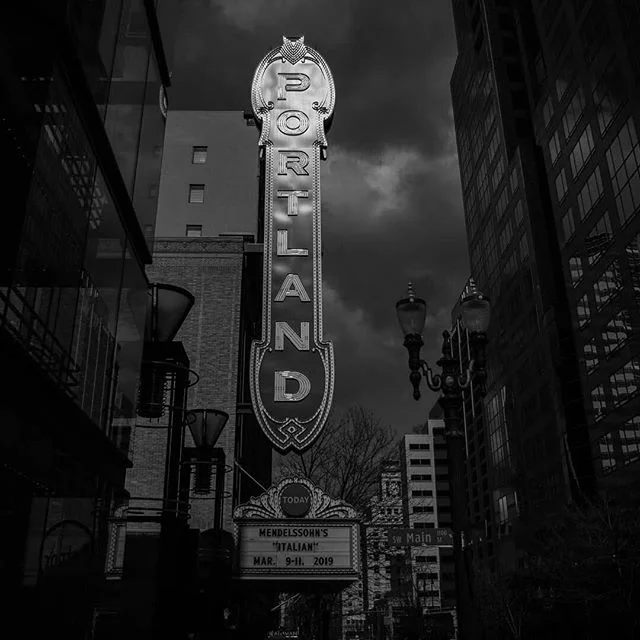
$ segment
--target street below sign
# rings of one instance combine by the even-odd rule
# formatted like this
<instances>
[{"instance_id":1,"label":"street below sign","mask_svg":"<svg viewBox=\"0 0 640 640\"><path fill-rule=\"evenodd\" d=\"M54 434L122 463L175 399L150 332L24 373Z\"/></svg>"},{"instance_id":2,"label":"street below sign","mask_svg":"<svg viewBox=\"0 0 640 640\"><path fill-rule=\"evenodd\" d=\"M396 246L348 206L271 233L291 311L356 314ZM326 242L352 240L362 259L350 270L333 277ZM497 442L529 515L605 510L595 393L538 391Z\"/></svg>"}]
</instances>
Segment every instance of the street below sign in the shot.
<instances>
[{"instance_id":1,"label":"street below sign","mask_svg":"<svg viewBox=\"0 0 640 640\"><path fill-rule=\"evenodd\" d=\"M400 528L396 529L388 529L388 544L394 546L453 546L453 533L451 529L443 528L426 529L406 528Z\"/></svg>"}]
</instances>

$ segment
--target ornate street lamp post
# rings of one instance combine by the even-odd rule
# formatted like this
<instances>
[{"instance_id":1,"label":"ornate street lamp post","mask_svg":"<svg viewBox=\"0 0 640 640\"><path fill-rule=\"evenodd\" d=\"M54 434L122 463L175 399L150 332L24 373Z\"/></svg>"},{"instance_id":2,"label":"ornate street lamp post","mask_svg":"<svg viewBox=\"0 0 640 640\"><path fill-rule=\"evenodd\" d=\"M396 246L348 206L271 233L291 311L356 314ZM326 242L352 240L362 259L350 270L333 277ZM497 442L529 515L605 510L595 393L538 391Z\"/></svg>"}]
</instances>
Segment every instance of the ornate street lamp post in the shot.
<instances>
[{"instance_id":1,"label":"ornate street lamp post","mask_svg":"<svg viewBox=\"0 0 640 640\"><path fill-rule=\"evenodd\" d=\"M134 501L141 516L129 514L128 519L161 523L158 542L148 537L149 563L157 572L155 597L150 600L141 599L133 605L144 624L175 637L182 624L179 613L184 607L180 583L187 531L188 507L180 501L180 474L188 388L199 379L191 369L188 356L182 343L174 339L194 304L195 297L184 288L168 284L151 283L146 291L133 295L146 295L146 320L137 409L137 413L140 417L158 420L168 413L167 420L157 424L158 428L167 428L165 465L161 499L151 495L131 496L130 507ZM124 567L125 578L136 584L138 563L145 556L135 557L127 540ZM148 506L159 501L163 504L160 510ZM155 490L141 487L146 494ZM137 537L132 533L131 542Z\"/></svg>"},{"instance_id":2,"label":"ornate street lamp post","mask_svg":"<svg viewBox=\"0 0 640 640\"><path fill-rule=\"evenodd\" d=\"M195 466L195 480L192 493L204 499L211 493L212 466L216 468L215 477L213 527L199 531L197 550L197 579L195 595L197 603L196 610L200 612L196 619L194 628L202 639L217 638L223 635L223 604L230 585L233 544L233 537L223 529L223 505L225 497L224 486L225 473L232 469L226 465L224 448L215 446L229 418L229 413L216 409L206 408L189 410L186 420L195 446L183 448L180 488L181 503L186 504L190 503L191 481L191 468Z\"/></svg>"},{"instance_id":3,"label":"ornate street lamp post","mask_svg":"<svg viewBox=\"0 0 640 640\"><path fill-rule=\"evenodd\" d=\"M180 364L180 354L176 355L173 340L196 301L194 297L188 290L169 284L151 283L145 293L148 297L145 327L144 345L137 412L141 416L147 418L159 418L164 415L167 403L166 396L167 377L172 364Z\"/></svg>"},{"instance_id":4,"label":"ornate street lamp post","mask_svg":"<svg viewBox=\"0 0 640 640\"><path fill-rule=\"evenodd\" d=\"M196 447L185 447L183 451L183 478L181 485L183 491L189 492L190 466L195 465L195 481L193 490L195 494L206 495L211 492L211 484L212 466L216 466L216 477L214 497L214 529L222 529L222 508L224 496L225 457L224 449L215 445L229 418L229 414L223 411L215 409L196 409L188 412L187 423Z\"/></svg>"},{"instance_id":5,"label":"ornate street lamp post","mask_svg":"<svg viewBox=\"0 0 640 640\"><path fill-rule=\"evenodd\" d=\"M404 343L409 355L409 367L414 399L420 399L420 381L424 377L430 389L441 393L438 401L443 410L453 508L452 521L459 636L460 640L468 640L478 634L471 608L471 566L466 566L462 543L462 535L467 519L467 497L465 477L465 435L461 420L463 405L462 391L470 386L473 378L475 392L485 396L485 364L486 332L490 319L490 301L473 285L470 291L460 302L463 329L467 329L472 353L468 367L463 372L452 352L451 336L448 330L443 332L442 356L436 363L442 372L434 374L428 363L420 357L420 350L424 343L422 338L427 312L427 303L416 295L410 282L407 296L396 304L397 316L405 338Z\"/></svg>"}]
</instances>

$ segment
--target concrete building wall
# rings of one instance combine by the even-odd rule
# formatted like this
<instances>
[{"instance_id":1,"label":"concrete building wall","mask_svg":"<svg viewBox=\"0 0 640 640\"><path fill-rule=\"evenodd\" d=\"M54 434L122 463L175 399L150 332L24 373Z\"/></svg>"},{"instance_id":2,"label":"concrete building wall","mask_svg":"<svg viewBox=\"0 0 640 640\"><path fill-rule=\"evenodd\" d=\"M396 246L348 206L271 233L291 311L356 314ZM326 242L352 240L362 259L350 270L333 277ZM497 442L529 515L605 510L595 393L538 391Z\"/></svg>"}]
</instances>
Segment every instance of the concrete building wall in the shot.
<instances>
[{"instance_id":1,"label":"concrete building wall","mask_svg":"<svg viewBox=\"0 0 640 640\"><path fill-rule=\"evenodd\" d=\"M160 237L185 237L187 225L202 225L202 236L210 237L228 233L257 234L258 214L258 161L257 128L248 126L241 111L169 111L167 119L155 236ZM204 203L189 203L189 184L204 184ZM197 165L192 162L193 150L195 146L206 147L206 161Z\"/></svg>"}]
</instances>

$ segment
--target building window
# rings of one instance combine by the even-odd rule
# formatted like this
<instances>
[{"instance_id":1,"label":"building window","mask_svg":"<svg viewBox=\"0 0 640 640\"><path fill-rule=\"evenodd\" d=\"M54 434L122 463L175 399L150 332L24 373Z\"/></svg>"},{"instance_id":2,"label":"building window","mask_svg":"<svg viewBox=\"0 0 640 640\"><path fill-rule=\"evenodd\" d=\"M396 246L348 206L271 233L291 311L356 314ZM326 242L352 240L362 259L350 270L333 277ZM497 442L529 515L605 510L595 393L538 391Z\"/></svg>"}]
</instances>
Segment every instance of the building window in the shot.
<instances>
[{"instance_id":1,"label":"building window","mask_svg":"<svg viewBox=\"0 0 640 640\"><path fill-rule=\"evenodd\" d=\"M594 150L594 143L591 125L587 125L585 129L570 154L570 161L573 177L577 177Z\"/></svg>"},{"instance_id":2,"label":"building window","mask_svg":"<svg viewBox=\"0 0 640 640\"><path fill-rule=\"evenodd\" d=\"M497 508L498 514L498 523L502 524L508 521L508 503L507 496L503 494L498 500Z\"/></svg>"},{"instance_id":3,"label":"building window","mask_svg":"<svg viewBox=\"0 0 640 640\"><path fill-rule=\"evenodd\" d=\"M413 513L433 513L434 511L434 507L432 506L414 506L413 509Z\"/></svg>"},{"instance_id":4,"label":"building window","mask_svg":"<svg viewBox=\"0 0 640 640\"><path fill-rule=\"evenodd\" d=\"M601 175L600 168L596 167L577 196L580 219L584 220L591 211L596 203L603 194L603 185Z\"/></svg>"},{"instance_id":5,"label":"building window","mask_svg":"<svg viewBox=\"0 0 640 640\"><path fill-rule=\"evenodd\" d=\"M488 151L489 163L491 163L497 152L499 147L499 133L497 129L493 135L489 143Z\"/></svg>"},{"instance_id":6,"label":"building window","mask_svg":"<svg viewBox=\"0 0 640 640\"><path fill-rule=\"evenodd\" d=\"M609 379L612 392L614 405L620 405L626 402L637 394L640 381L640 359L636 358L632 358L617 371L612 374Z\"/></svg>"},{"instance_id":7,"label":"building window","mask_svg":"<svg viewBox=\"0 0 640 640\"><path fill-rule=\"evenodd\" d=\"M600 130L603 134L612 122L622 103L617 97L619 87L624 85L619 68L619 65L614 57L609 63L602 75L597 81L592 93Z\"/></svg>"},{"instance_id":8,"label":"building window","mask_svg":"<svg viewBox=\"0 0 640 640\"><path fill-rule=\"evenodd\" d=\"M410 459L410 465L412 466L427 465L431 466L431 460L427 458L414 458Z\"/></svg>"},{"instance_id":9,"label":"building window","mask_svg":"<svg viewBox=\"0 0 640 640\"><path fill-rule=\"evenodd\" d=\"M511 220L507 220L503 229L499 237L499 248L501 256L505 252L513 236L513 225Z\"/></svg>"},{"instance_id":10,"label":"building window","mask_svg":"<svg viewBox=\"0 0 640 640\"><path fill-rule=\"evenodd\" d=\"M562 202L566 194L568 189L565 169L562 169L556 179L555 183L557 195L558 202Z\"/></svg>"},{"instance_id":11,"label":"building window","mask_svg":"<svg viewBox=\"0 0 640 640\"><path fill-rule=\"evenodd\" d=\"M431 490L412 490L411 494L413 498L414 497L428 497L433 496L433 491Z\"/></svg>"},{"instance_id":12,"label":"building window","mask_svg":"<svg viewBox=\"0 0 640 640\"><path fill-rule=\"evenodd\" d=\"M549 96L545 102L543 106L543 112L542 110L544 124L545 128L548 127L552 117L553 111L553 106L551 97Z\"/></svg>"},{"instance_id":13,"label":"building window","mask_svg":"<svg viewBox=\"0 0 640 640\"><path fill-rule=\"evenodd\" d=\"M411 476L411 480L414 481L431 481L432 479L432 475L430 474L412 474Z\"/></svg>"},{"instance_id":14,"label":"building window","mask_svg":"<svg viewBox=\"0 0 640 640\"><path fill-rule=\"evenodd\" d=\"M510 185L512 195L517 189L519 185L519 179L518 172L517 168L514 167L510 175Z\"/></svg>"},{"instance_id":15,"label":"building window","mask_svg":"<svg viewBox=\"0 0 640 640\"><path fill-rule=\"evenodd\" d=\"M528 242L526 234L523 234L520 241L519 246L520 260L524 262L529 255L529 251Z\"/></svg>"},{"instance_id":16,"label":"building window","mask_svg":"<svg viewBox=\"0 0 640 640\"><path fill-rule=\"evenodd\" d=\"M555 84L557 97L559 102L561 102L565 94L568 87L567 81L561 78L558 78Z\"/></svg>"},{"instance_id":17,"label":"building window","mask_svg":"<svg viewBox=\"0 0 640 640\"><path fill-rule=\"evenodd\" d=\"M594 291L596 304L596 308L600 311L622 288L622 281L620 268L617 260L612 260L604 270L599 278L594 284Z\"/></svg>"},{"instance_id":18,"label":"building window","mask_svg":"<svg viewBox=\"0 0 640 640\"><path fill-rule=\"evenodd\" d=\"M195 203L200 204L204 202L204 198L205 184L189 184L189 203Z\"/></svg>"},{"instance_id":19,"label":"building window","mask_svg":"<svg viewBox=\"0 0 640 640\"><path fill-rule=\"evenodd\" d=\"M597 421L602 418L606 409L606 398L604 389L604 385L600 385L591 390L591 401L594 415L594 419Z\"/></svg>"},{"instance_id":20,"label":"building window","mask_svg":"<svg viewBox=\"0 0 640 640\"><path fill-rule=\"evenodd\" d=\"M572 209L569 209L563 217L562 220L563 235L565 244L569 241L574 234L576 229L573 211Z\"/></svg>"},{"instance_id":21,"label":"building window","mask_svg":"<svg viewBox=\"0 0 640 640\"><path fill-rule=\"evenodd\" d=\"M583 350L584 352L586 369L589 375L597 366L599 363L595 337L589 342L584 344Z\"/></svg>"},{"instance_id":22,"label":"building window","mask_svg":"<svg viewBox=\"0 0 640 640\"><path fill-rule=\"evenodd\" d=\"M600 438L599 447L602 467L605 473L612 472L615 468L634 462L640 458L640 416L636 415L625 422L620 429L607 434Z\"/></svg>"},{"instance_id":23,"label":"building window","mask_svg":"<svg viewBox=\"0 0 640 640\"><path fill-rule=\"evenodd\" d=\"M601 335L605 353L609 355L618 349L626 342L630 335L632 330L631 322L629 312L623 309L611 318L603 329Z\"/></svg>"},{"instance_id":24,"label":"building window","mask_svg":"<svg viewBox=\"0 0 640 640\"><path fill-rule=\"evenodd\" d=\"M502 191L496 202L496 211L498 220L500 220L506 211L509 201L509 195L506 186Z\"/></svg>"},{"instance_id":25,"label":"building window","mask_svg":"<svg viewBox=\"0 0 640 640\"><path fill-rule=\"evenodd\" d=\"M207 160L207 154L208 146L192 146L192 164L205 164Z\"/></svg>"},{"instance_id":26,"label":"building window","mask_svg":"<svg viewBox=\"0 0 640 640\"><path fill-rule=\"evenodd\" d=\"M410 443L409 448L411 450L429 450L431 446L427 443Z\"/></svg>"},{"instance_id":27,"label":"building window","mask_svg":"<svg viewBox=\"0 0 640 640\"><path fill-rule=\"evenodd\" d=\"M585 294L578 300L577 307L577 314L580 327L583 328L590 321L591 313L589 302L587 294Z\"/></svg>"},{"instance_id":28,"label":"building window","mask_svg":"<svg viewBox=\"0 0 640 640\"><path fill-rule=\"evenodd\" d=\"M416 556L416 563L433 563L437 562L437 556L433 555L418 555L420 556Z\"/></svg>"},{"instance_id":29,"label":"building window","mask_svg":"<svg viewBox=\"0 0 640 640\"><path fill-rule=\"evenodd\" d=\"M604 473L609 473L616 467L615 452L613 445L613 434L609 433L600 438L599 445L601 463Z\"/></svg>"},{"instance_id":30,"label":"building window","mask_svg":"<svg viewBox=\"0 0 640 640\"><path fill-rule=\"evenodd\" d=\"M560 146L560 138L557 130L550 139L548 147L549 149L549 154L551 161L552 165L554 165L559 155L561 147Z\"/></svg>"},{"instance_id":31,"label":"building window","mask_svg":"<svg viewBox=\"0 0 640 640\"><path fill-rule=\"evenodd\" d=\"M624 423L623 427L619 432L622 452L625 459L631 458L636 459L640 453L640 416L635 416Z\"/></svg>"},{"instance_id":32,"label":"building window","mask_svg":"<svg viewBox=\"0 0 640 640\"><path fill-rule=\"evenodd\" d=\"M622 126L618 134L611 144L606 154L618 211L621 224L632 217L640 205L640 148L633 119L630 117Z\"/></svg>"},{"instance_id":33,"label":"building window","mask_svg":"<svg viewBox=\"0 0 640 640\"><path fill-rule=\"evenodd\" d=\"M585 98L582 89L579 87L576 91L567 109L562 121L565 137L568 141L571 135L575 129L581 117L585 107Z\"/></svg>"},{"instance_id":34,"label":"building window","mask_svg":"<svg viewBox=\"0 0 640 640\"><path fill-rule=\"evenodd\" d=\"M186 237L202 237L202 225L188 224L186 226L186 234L185 232Z\"/></svg>"},{"instance_id":35,"label":"building window","mask_svg":"<svg viewBox=\"0 0 640 640\"><path fill-rule=\"evenodd\" d=\"M581 256L572 256L569 260L569 268L572 284L575 288L583 278L584 273Z\"/></svg>"},{"instance_id":36,"label":"building window","mask_svg":"<svg viewBox=\"0 0 640 640\"><path fill-rule=\"evenodd\" d=\"M588 236L585 238L586 256L590 265L594 265L604 253L613 239L612 230L609 214L605 212L594 225Z\"/></svg>"}]
</instances>

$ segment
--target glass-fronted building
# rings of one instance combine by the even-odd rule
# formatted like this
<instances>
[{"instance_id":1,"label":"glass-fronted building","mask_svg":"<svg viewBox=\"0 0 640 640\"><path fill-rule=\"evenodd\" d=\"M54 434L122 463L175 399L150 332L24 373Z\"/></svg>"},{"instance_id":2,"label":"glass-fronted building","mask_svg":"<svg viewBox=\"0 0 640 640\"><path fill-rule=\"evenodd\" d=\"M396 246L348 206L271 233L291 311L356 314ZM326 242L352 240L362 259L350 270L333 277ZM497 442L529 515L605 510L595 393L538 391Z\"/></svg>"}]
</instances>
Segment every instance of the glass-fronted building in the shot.
<instances>
[{"instance_id":1,"label":"glass-fronted building","mask_svg":"<svg viewBox=\"0 0 640 640\"><path fill-rule=\"evenodd\" d=\"M474 517L483 507L474 503L492 495L484 517L494 523L486 528L484 549L489 563L517 561L517 528L553 511L553 506L575 496L634 481L633 463L638 459L638 345L634 335L640 314L637 299L638 211L640 191L638 140L638 46L634 36L640 23L640 7L630 1L453 0L458 56L451 83L472 276L492 300L487 388L481 438L474 432L474 454L485 457L486 483L470 468L470 501Z\"/></svg>"},{"instance_id":2,"label":"glass-fronted building","mask_svg":"<svg viewBox=\"0 0 640 640\"><path fill-rule=\"evenodd\" d=\"M537 140L543 151L558 241L563 280L570 303L575 345L580 359L580 376L592 455L600 488L627 485L638 472L636 463L640 458L640 346L636 337L640 326L638 259L640 243L640 144L639 140L640 112L637 96L640 85L640 48L636 40L640 23L640 5L631 1L595 2L534 2L538 39L530 55L537 62L536 93L538 100L532 111Z\"/></svg>"},{"instance_id":3,"label":"glass-fronted building","mask_svg":"<svg viewBox=\"0 0 640 640\"><path fill-rule=\"evenodd\" d=\"M7 610L22 616L30 638L42 623L68 637L85 637L102 569L107 522L112 503L123 497L124 477L128 465L126 433L112 427L114 417L133 419L144 332L147 280L143 266L152 260L148 241L153 234L166 108L166 89L169 77L155 5L151 0L122 0L42 2L28 0L6 7L0 27L0 130L3 152L3 226L0 238L0 350L3 362L1 468L4 505L15 519L2 548L2 592L12 594ZM77 597L70 597L66 590L75 588Z\"/></svg>"}]
</instances>

